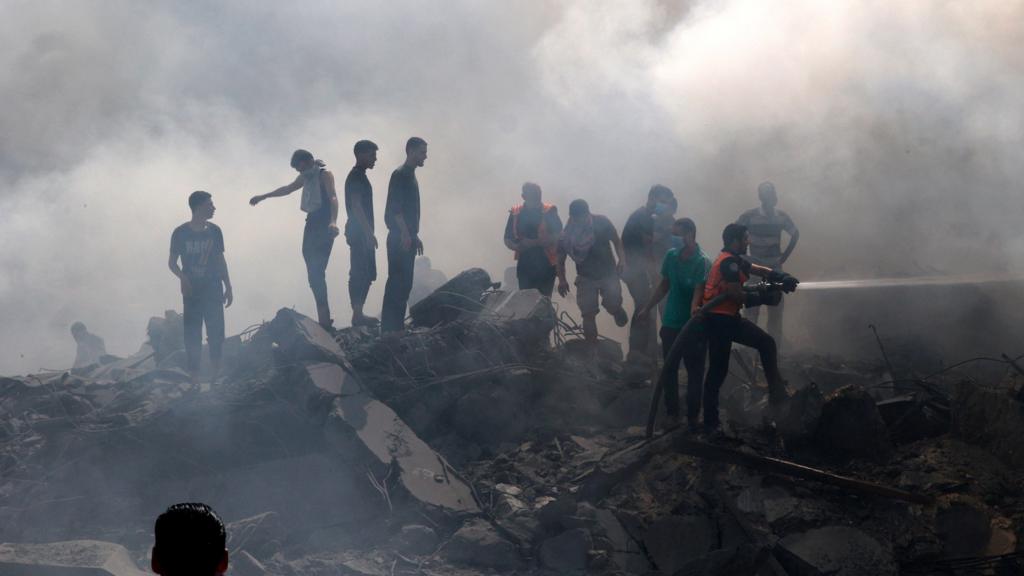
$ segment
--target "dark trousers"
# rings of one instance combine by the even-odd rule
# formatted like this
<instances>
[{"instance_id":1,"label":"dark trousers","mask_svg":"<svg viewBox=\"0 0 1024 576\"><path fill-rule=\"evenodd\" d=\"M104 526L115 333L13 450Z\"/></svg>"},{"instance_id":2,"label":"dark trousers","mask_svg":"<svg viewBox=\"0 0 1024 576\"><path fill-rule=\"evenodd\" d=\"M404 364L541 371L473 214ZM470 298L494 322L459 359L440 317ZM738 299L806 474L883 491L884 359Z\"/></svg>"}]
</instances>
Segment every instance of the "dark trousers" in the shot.
<instances>
[{"instance_id":1,"label":"dark trousers","mask_svg":"<svg viewBox=\"0 0 1024 576\"><path fill-rule=\"evenodd\" d=\"M720 388L727 376L732 346L733 342L754 348L759 352L769 389L770 397L775 398L784 393L778 369L776 342L770 335L753 323L743 317L721 314L708 314L704 321L707 332L709 357L709 367L705 383L704 420L706 427L712 428L718 426L718 399Z\"/></svg>"},{"instance_id":2,"label":"dark trousers","mask_svg":"<svg viewBox=\"0 0 1024 576\"><path fill-rule=\"evenodd\" d=\"M630 324L628 340L628 356L631 360L639 355L649 357L655 334L655 322L653 318L639 320L634 316ZM625 284L634 303L634 312L648 303L653 291L650 276L647 270L640 266L634 264L627 267L624 271L622 277Z\"/></svg>"},{"instance_id":3,"label":"dark trousers","mask_svg":"<svg viewBox=\"0 0 1024 576\"><path fill-rule=\"evenodd\" d=\"M307 269L308 281L313 293L318 310L322 309L328 310L328 303L326 277L326 272L335 239L330 235L327 226L311 225L307 222L303 236L302 253Z\"/></svg>"},{"instance_id":4,"label":"dark trousers","mask_svg":"<svg viewBox=\"0 0 1024 576\"><path fill-rule=\"evenodd\" d=\"M702 326L691 326L687 333L681 336L681 329L663 326L660 331L662 351L666 364L667 377L662 383L667 414L671 416L679 416L678 371L681 360L687 372L687 417L690 424L695 425L699 417L703 399L705 359L707 355L707 341L705 332ZM682 346L682 354L671 354L673 345ZM685 339L681 342L675 342L680 337Z\"/></svg>"},{"instance_id":5,"label":"dark trousers","mask_svg":"<svg viewBox=\"0 0 1024 576\"><path fill-rule=\"evenodd\" d=\"M517 275L518 289L522 290L531 289L535 289L548 298L552 297L556 274L556 270L554 266L550 266L541 268L521 265L517 265Z\"/></svg>"},{"instance_id":6,"label":"dark trousers","mask_svg":"<svg viewBox=\"0 0 1024 576\"><path fill-rule=\"evenodd\" d=\"M223 291L222 284L218 282L204 286L193 286L193 295L183 298L183 329L188 371L192 374L199 373L202 348L202 327L205 322L211 362L216 365L220 362L225 334Z\"/></svg>"},{"instance_id":7,"label":"dark trousers","mask_svg":"<svg viewBox=\"0 0 1024 576\"><path fill-rule=\"evenodd\" d=\"M389 332L401 330L404 326L408 298L413 284L416 251L415 246L406 251L401 244L401 233L393 232L388 234L387 243L388 265L388 278L386 283L381 316L381 328L383 332Z\"/></svg>"},{"instance_id":8,"label":"dark trousers","mask_svg":"<svg viewBox=\"0 0 1024 576\"><path fill-rule=\"evenodd\" d=\"M365 238L348 237L347 242L350 248L350 259L349 292L350 301L353 306L360 306L364 305L372 282L376 280L377 276L375 249Z\"/></svg>"}]
</instances>

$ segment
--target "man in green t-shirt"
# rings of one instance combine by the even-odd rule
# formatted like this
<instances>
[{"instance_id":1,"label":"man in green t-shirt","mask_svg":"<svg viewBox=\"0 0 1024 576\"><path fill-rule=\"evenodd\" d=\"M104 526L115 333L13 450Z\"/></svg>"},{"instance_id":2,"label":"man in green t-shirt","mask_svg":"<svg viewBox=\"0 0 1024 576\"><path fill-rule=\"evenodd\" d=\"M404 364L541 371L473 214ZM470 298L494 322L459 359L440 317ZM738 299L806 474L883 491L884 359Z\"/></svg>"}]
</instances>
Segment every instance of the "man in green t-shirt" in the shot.
<instances>
[{"instance_id":1,"label":"man in green t-shirt","mask_svg":"<svg viewBox=\"0 0 1024 576\"><path fill-rule=\"evenodd\" d=\"M638 316L647 316L667 294L667 299L662 318L660 334L663 355L666 359L676 338L701 304L704 284L711 266L711 262L696 243L696 225L690 218L680 218L673 223L672 232L675 248L670 249L664 256L661 267L661 279L649 302L638 312ZM687 396L688 422L691 428L695 427L699 416L701 403L706 342L701 335L696 335L692 346L688 346L682 360L687 371ZM678 365L664 385L665 402L670 428L679 422L678 380Z\"/></svg>"}]
</instances>

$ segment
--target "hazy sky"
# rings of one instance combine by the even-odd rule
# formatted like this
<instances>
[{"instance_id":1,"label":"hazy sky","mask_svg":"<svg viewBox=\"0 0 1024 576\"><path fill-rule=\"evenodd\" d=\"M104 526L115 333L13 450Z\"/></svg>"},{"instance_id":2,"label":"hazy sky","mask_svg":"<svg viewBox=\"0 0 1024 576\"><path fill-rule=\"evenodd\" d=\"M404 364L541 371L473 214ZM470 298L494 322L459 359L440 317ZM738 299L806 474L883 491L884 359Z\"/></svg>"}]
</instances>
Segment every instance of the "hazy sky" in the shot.
<instances>
[{"instance_id":1,"label":"hazy sky","mask_svg":"<svg viewBox=\"0 0 1024 576\"><path fill-rule=\"evenodd\" d=\"M499 275L512 259L501 243L501 228L524 180L536 181L561 208L579 196L620 225L654 182L674 188L708 252L718 250L721 226L756 204L755 186L769 178L804 235L790 267L804 278L1019 268L1024 262L1021 197L1024 133L1024 2L726 0L703 2L394 0L390 2L184 2L0 0L0 175L7 184L0 195L0 374L66 367L75 354L67 326L80 319L105 338L111 354L130 354L143 341L146 319L181 305L176 281L165 268L170 231L188 218L186 195L197 188L213 192L237 299L227 316L230 333L272 316L283 305L311 313L312 301L299 252L303 219L297 195L250 208L245 201L295 178L287 163L294 148L310 148L342 181L352 163L351 145L365 137L381 145L379 166L371 173L380 230L388 175L402 160L401 146L413 134L429 140L431 156L419 174L424 203L422 233L429 257L450 275L474 264ZM339 323L347 321L347 247L337 243L329 272L331 302ZM380 279L371 292L367 311L378 312L386 268L382 250Z\"/></svg>"}]
</instances>

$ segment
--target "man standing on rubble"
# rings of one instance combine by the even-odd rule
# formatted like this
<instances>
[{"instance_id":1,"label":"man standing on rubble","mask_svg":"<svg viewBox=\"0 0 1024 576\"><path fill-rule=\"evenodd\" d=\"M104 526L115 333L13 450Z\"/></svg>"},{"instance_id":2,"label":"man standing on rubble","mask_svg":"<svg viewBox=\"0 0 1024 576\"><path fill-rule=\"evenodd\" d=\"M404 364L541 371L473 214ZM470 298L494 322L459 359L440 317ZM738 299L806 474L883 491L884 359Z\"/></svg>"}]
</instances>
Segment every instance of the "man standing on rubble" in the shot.
<instances>
[{"instance_id":1,"label":"man standing on rubble","mask_svg":"<svg viewBox=\"0 0 1024 576\"><path fill-rule=\"evenodd\" d=\"M740 312L748 298L742 286L749 281L751 273L776 283L788 292L795 290L798 280L790 275L744 260L750 241L750 236L745 226L733 223L726 226L722 234L724 248L710 268L703 293L702 306L723 294L725 299L708 310L704 318L704 325L708 338L709 367L704 387L703 401L705 430L713 434L719 431L718 397L720 388L727 375L733 341L754 348L759 352L769 390L769 405L774 408L788 396L778 368L776 342L770 335L749 320L741 317Z\"/></svg>"},{"instance_id":2,"label":"man standing on rubble","mask_svg":"<svg viewBox=\"0 0 1024 576\"><path fill-rule=\"evenodd\" d=\"M269 198L286 196L302 188L300 209L307 214L302 243L302 254L306 265L309 284L313 292L319 324L329 331L334 329L328 302L326 272L334 241L340 232L337 224L338 206L333 173L325 169L325 163L317 159L308 151L300 149L293 153L290 164L299 174L293 182L266 194L254 196L249 200L252 207Z\"/></svg>"},{"instance_id":3,"label":"man standing on rubble","mask_svg":"<svg viewBox=\"0 0 1024 576\"><path fill-rule=\"evenodd\" d=\"M377 159L378 146L370 140L360 140L354 145L355 164L345 180L344 197L347 219L345 227L345 237L350 250L349 296L353 312L351 326L376 326L379 320L364 314L364 306L372 282L376 280L377 272L375 253L378 243L374 233L374 220L372 187L365 172L374 167Z\"/></svg>"},{"instance_id":4,"label":"man standing on rubble","mask_svg":"<svg viewBox=\"0 0 1024 576\"><path fill-rule=\"evenodd\" d=\"M188 204L192 213L192 219L178 227L172 232L168 265L172 273L179 278L183 302L184 343L186 351L188 371L193 385L198 384L202 346L202 327L205 322L210 356L212 380L219 376L222 354L222 348L225 337L224 308L230 306L233 300L233 292L224 255L224 241L221 229L209 221L216 211L210 193L203 191L195 191L188 197Z\"/></svg>"},{"instance_id":5,"label":"man standing on rubble","mask_svg":"<svg viewBox=\"0 0 1024 576\"><path fill-rule=\"evenodd\" d=\"M411 137L406 144L406 159L402 166L393 171L390 179L384 219L389 231L387 239L388 267L388 278L386 283L381 316L381 332L395 332L403 329L409 295L413 284L415 257L424 253L423 244L419 236L420 214L420 193L415 171L417 167L422 167L427 157L427 142L420 137Z\"/></svg>"},{"instance_id":6,"label":"man standing on rubble","mask_svg":"<svg viewBox=\"0 0 1024 576\"><path fill-rule=\"evenodd\" d=\"M552 295L556 278L557 250L558 238L562 230L562 223L555 206L542 201L542 191L539 185L528 181L522 185L522 195L523 203L515 206L510 211L504 234L504 244L515 253L516 267L516 276L520 290L536 289L549 299Z\"/></svg>"},{"instance_id":7,"label":"man standing on rubble","mask_svg":"<svg viewBox=\"0 0 1024 576\"><path fill-rule=\"evenodd\" d=\"M576 299L581 313L584 338L589 344L596 345L598 335L596 317L599 312L599 302L614 318L618 326L625 326L629 318L622 306L622 295L620 279L623 263L623 247L617 231L609 219L602 215L591 214L588 203L581 198L570 203L568 221L559 239L557 271L559 294L564 297L570 292L565 269L566 256L572 258L576 263L577 274L575 284L577 291ZM614 257L612 253L613 245L615 250Z\"/></svg>"},{"instance_id":8,"label":"man standing on rubble","mask_svg":"<svg viewBox=\"0 0 1024 576\"><path fill-rule=\"evenodd\" d=\"M663 357L668 361L670 351L676 339L695 311L700 307L703 296L704 285L711 267L711 262L696 242L696 225L690 218L680 218L673 224L672 235L678 239L680 247L669 250L662 259L660 281L647 303L638 310L637 318L645 318L667 294L660 332ZM686 348L682 360L687 372L687 417L691 431L696 429L700 411L707 346L703 330L693 330L693 342ZM668 420L668 427L674 427L679 422L678 361L668 370L669 376L663 389Z\"/></svg>"},{"instance_id":9,"label":"man standing on rubble","mask_svg":"<svg viewBox=\"0 0 1024 576\"><path fill-rule=\"evenodd\" d=\"M748 257L752 262L779 272L783 272L783 264L789 259L797 244L799 237L799 230L786 212L776 209L778 200L775 187L772 182L766 181L759 185L757 191L761 206L744 212L735 222L748 228L750 235L750 253ZM776 306L772 306L767 312L767 330L776 340L781 342L782 332L783 300ZM758 306L748 310L747 316L754 325L758 323L759 313ZM782 231L787 232L790 238L785 250L781 249Z\"/></svg>"},{"instance_id":10,"label":"man standing on rubble","mask_svg":"<svg viewBox=\"0 0 1024 576\"><path fill-rule=\"evenodd\" d=\"M623 228L622 241L625 257L622 278L634 302L634 311L639 311L651 299L653 279L657 271L657 263L665 254L655 254L654 246L656 217L669 213L674 195L670 189L662 185L655 185L650 188L646 203L631 214ZM642 363L650 358L650 348L653 343L654 325L649 316L635 315L629 330L629 350L626 361L633 364Z\"/></svg>"}]
</instances>

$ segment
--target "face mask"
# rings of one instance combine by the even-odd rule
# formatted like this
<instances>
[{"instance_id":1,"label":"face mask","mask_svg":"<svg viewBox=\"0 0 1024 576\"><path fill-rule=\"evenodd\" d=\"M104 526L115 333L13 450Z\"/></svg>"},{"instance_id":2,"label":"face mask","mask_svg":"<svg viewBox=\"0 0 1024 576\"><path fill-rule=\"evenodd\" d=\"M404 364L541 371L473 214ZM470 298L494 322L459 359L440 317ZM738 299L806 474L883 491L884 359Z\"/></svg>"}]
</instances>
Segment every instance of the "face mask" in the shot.
<instances>
[{"instance_id":1,"label":"face mask","mask_svg":"<svg viewBox=\"0 0 1024 576\"><path fill-rule=\"evenodd\" d=\"M671 209L669 204L660 202L655 204L654 210L655 214L662 215L670 212Z\"/></svg>"},{"instance_id":2,"label":"face mask","mask_svg":"<svg viewBox=\"0 0 1024 576\"><path fill-rule=\"evenodd\" d=\"M681 249L685 247L685 242L683 236L673 235L671 237L671 247L677 249Z\"/></svg>"}]
</instances>

